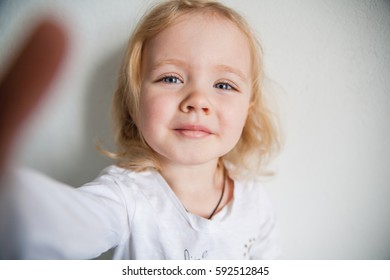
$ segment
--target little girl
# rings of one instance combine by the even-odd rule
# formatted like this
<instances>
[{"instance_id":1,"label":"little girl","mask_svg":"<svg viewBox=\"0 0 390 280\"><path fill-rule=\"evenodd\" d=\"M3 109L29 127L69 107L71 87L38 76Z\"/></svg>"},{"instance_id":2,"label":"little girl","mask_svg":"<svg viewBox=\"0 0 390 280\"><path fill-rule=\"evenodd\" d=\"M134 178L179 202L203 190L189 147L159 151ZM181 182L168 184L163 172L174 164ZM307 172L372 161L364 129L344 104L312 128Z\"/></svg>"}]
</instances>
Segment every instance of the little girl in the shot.
<instances>
[{"instance_id":1,"label":"little girl","mask_svg":"<svg viewBox=\"0 0 390 280\"><path fill-rule=\"evenodd\" d=\"M236 12L216 2L196 0L172 0L156 6L143 17L130 40L123 62L114 97L113 108L116 129L117 152L108 154L118 163L107 168L94 181L76 189L70 188L34 172L25 172L14 181L14 196L7 232L17 241L12 244L4 236L0 241L0 245L11 257L27 259L84 259L97 257L102 253L114 247L114 259L271 259L279 256L279 247L275 235L275 221L269 201L262 187L256 179L278 146L274 123L265 103L261 89L262 74L260 48L248 25Z\"/></svg>"}]
</instances>

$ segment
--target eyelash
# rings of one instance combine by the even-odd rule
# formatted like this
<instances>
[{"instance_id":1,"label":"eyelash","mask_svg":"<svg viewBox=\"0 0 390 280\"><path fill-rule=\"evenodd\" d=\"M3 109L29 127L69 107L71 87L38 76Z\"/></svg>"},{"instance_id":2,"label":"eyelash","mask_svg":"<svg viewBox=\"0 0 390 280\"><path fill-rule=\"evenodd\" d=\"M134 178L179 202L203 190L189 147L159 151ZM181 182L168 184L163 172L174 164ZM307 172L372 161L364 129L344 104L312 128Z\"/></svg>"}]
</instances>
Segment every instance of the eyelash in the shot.
<instances>
[{"instance_id":1,"label":"eyelash","mask_svg":"<svg viewBox=\"0 0 390 280\"><path fill-rule=\"evenodd\" d=\"M169 84L176 84L179 82L174 82L170 81L169 83L168 79L175 79L181 83L183 82L182 79L181 79L177 76L172 74L168 74L160 78L157 82L163 82Z\"/></svg>"},{"instance_id":2,"label":"eyelash","mask_svg":"<svg viewBox=\"0 0 390 280\"><path fill-rule=\"evenodd\" d=\"M232 90L237 91L237 86L236 86L230 82L226 81L221 81L217 83L213 86L216 88L222 90ZM222 85L230 87L228 88L219 88L218 85Z\"/></svg>"}]
</instances>

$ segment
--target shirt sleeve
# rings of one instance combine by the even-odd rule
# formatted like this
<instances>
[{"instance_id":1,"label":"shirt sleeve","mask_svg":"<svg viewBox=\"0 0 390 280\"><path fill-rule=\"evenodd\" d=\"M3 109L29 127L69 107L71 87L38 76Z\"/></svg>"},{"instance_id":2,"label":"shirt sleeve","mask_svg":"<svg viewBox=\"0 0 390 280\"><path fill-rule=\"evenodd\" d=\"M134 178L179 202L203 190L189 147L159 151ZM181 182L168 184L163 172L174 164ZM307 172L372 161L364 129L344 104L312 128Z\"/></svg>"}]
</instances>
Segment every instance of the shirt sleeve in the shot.
<instances>
[{"instance_id":1,"label":"shirt sleeve","mask_svg":"<svg viewBox=\"0 0 390 280\"><path fill-rule=\"evenodd\" d=\"M79 188L71 187L31 170L20 170L7 182L6 190L1 196L0 233L0 258L5 259L89 259L94 258L111 248L116 246L129 232L134 202L128 194L123 194L126 190L122 182L109 174L103 174L94 181Z\"/></svg>"},{"instance_id":2,"label":"shirt sleeve","mask_svg":"<svg viewBox=\"0 0 390 280\"><path fill-rule=\"evenodd\" d=\"M254 244L251 249L251 259L260 259L269 260L276 259L280 258L282 252L281 245L277 228L277 224L275 214L275 212L267 193L265 191L262 186L255 186L259 187L258 208L259 210L258 217L260 221L259 233L256 239Z\"/></svg>"}]
</instances>

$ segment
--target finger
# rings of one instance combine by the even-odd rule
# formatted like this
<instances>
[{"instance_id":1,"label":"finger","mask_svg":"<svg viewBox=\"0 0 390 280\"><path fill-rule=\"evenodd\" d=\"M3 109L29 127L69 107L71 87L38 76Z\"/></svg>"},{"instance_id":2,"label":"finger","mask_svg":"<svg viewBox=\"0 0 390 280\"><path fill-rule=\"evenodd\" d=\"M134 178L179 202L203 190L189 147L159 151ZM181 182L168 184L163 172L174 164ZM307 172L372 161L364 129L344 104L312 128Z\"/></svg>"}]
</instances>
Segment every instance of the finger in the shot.
<instances>
[{"instance_id":1,"label":"finger","mask_svg":"<svg viewBox=\"0 0 390 280\"><path fill-rule=\"evenodd\" d=\"M45 20L39 24L29 37L0 83L0 172L5 162L12 145L22 124L36 107L47 91L46 90L57 73L62 62L67 48L67 39L65 31L59 24L52 20Z\"/></svg>"}]
</instances>

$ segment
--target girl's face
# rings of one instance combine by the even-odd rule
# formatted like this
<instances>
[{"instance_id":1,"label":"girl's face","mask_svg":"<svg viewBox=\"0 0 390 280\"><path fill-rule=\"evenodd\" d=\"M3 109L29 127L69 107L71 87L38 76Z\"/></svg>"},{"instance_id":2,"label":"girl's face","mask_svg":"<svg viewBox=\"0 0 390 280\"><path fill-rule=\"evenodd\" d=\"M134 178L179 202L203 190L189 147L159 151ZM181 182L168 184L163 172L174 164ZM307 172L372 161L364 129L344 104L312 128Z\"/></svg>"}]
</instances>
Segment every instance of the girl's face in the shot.
<instances>
[{"instance_id":1,"label":"girl's face","mask_svg":"<svg viewBox=\"0 0 390 280\"><path fill-rule=\"evenodd\" d=\"M138 126L146 141L161 157L162 163L166 162L182 165L196 165L211 162L226 154L233 149L240 137L247 117L251 93L251 57L248 41L244 34L231 22L216 16L210 16L199 14L181 16L177 22L161 32L146 43L142 57L142 73L143 79L141 87L140 108L138 119Z\"/></svg>"}]
</instances>

